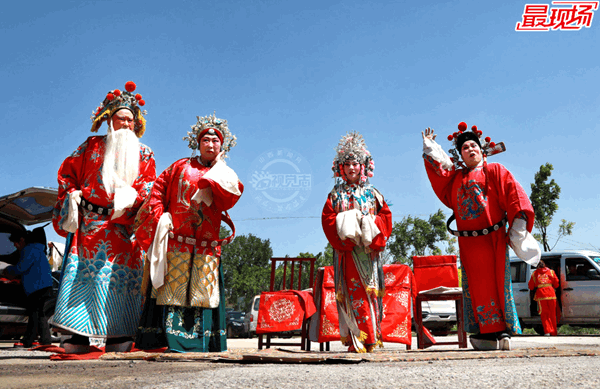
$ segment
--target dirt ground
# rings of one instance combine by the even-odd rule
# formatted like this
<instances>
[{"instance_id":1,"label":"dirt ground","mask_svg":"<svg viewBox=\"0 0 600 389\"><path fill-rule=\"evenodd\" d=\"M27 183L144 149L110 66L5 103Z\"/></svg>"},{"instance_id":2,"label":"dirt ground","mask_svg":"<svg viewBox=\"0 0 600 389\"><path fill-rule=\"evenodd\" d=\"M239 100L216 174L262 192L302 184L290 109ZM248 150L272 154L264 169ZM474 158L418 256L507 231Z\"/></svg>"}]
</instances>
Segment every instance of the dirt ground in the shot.
<instances>
[{"instance_id":1,"label":"dirt ground","mask_svg":"<svg viewBox=\"0 0 600 389\"><path fill-rule=\"evenodd\" d=\"M27 360L14 361L9 364L0 364L0 388L9 388L71 387L84 388L110 387L119 388L146 386L168 377L175 377L183 373L215 370L224 367L216 364L192 362L161 363L142 361L69 361L68 363L45 360L32 361L28 358Z\"/></svg>"}]
</instances>

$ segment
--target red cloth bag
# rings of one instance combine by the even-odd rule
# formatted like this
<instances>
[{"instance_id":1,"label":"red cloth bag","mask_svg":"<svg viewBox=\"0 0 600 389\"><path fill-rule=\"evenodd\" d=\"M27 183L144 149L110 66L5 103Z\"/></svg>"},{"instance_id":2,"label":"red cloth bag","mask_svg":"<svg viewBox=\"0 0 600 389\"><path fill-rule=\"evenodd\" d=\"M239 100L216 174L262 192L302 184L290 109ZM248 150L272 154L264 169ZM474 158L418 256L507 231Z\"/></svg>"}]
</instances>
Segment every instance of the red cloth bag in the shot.
<instances>
[{"instance_id":1,"label":"red cloth bag","mask_svg":"<svg viewBox=\"0 0 600 389\"><path fill-rule=\"evenodd\" d=\"M412 340L411 331L411 310L410 310L414 285L414 280L412 272L409 266L401 264L383 265L385 285L385 294L383 297L383 316L381 324L382 337L382 341L399 343L410 345Z\"/></svg>"},{"instance_id":2,"label":"red cloth bag","mask_svg":"<svg viewBox=\"0 0 600 389\"><path fill-rule=\"evenodd\" d=\"M458 279L457 260L456 256L452 255L445 255L441 256L413 256L413 270L418 292L435 288L440 286L451 287L459 287Z\"/></svg>"}]
</instances>

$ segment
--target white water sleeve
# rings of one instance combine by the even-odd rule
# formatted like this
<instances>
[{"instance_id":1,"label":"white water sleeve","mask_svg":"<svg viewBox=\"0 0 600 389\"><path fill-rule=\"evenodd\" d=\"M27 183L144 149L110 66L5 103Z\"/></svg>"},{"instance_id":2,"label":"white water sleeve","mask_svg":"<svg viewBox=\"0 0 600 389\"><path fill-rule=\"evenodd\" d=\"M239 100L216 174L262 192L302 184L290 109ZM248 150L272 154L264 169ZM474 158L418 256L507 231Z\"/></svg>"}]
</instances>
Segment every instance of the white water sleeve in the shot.
<instances>
[{"instance_id":1,"label":"white water sleeve","mask_svg":"<svg viewBox=\"0 0 600 389\"><path fill-rule=\"evenodd\" d=\"M62 229L68 232L72 233L76 233L78 226L78 207L81 202L82 194L82 190L76 190L69 193L68 208L68 214L66 220L63 221L62 225Z\"/></svg>"},{"instance_id":2,"label":"white water sleeve","mask_svg":"<svg viewBox=\"0 0 600 389\"><path fill-rule=\"evenodd\" d=\"M167 272L167 260L168 238L168 233L173 227L172 215L168 212L165 212L160 218L156 228L156 232L153 240L148 250L148 258L150 262L150 276L153 287L157 289L163 285L166 272Z\"/></svg>"},{"instance_id":3,"label":"white water sleeve","mask_svg":"<svg viewBox=\"0 0 600 389\"><path fill-rule=\"evenodd\" d=\"M381 232L375 223L375 217L372 215L367 215L362 218L361 226L362 238L362 242L365 247L368 247L372 243L374 238Z\"/></svg>"},{"instance_id":4,"label":"white water sleeve","mask_svg":"<svg viewBox=\"0 0 600 389\"><path fill-rule=\"evenodd\" d=\"M509 232L510 245L517 256L525 262L533 266L537 266L541 257L541 251L538 243L535 239L532 234L527 231L525 219L515 218Z\"/></svg>"},{"instance_id":5,"label":"white water sleeve","mask_svg":"<svg viewBox=\"0 0 600 389\"><path fill-rule=\"evenodd\" d=\"M361 240L361 234L362 234L359 220L362 218L362 214L358 210L355 209L351 210L338 213L336 217L336 228L338 235L342 241L348 239L352 240L355 244L359 245Z\"/></svg>"},{"instance_id":6,"label":"white water sleeve","mask_svg":"<svg viewBox=\"0 0 600 389\"><path fill-rule=\"evenodd\" d=\"M448 170L452 169L453 164L449 156L442 150L441 146L434 141L428 138L423 138L423 153L429 156L441 164L443 169Z\"/></svg>"},{"instance_id":7,"label":"white water sleeve","mask_svg":"<svg viewBox=\"0 0 600 389\"><path fill-rule=\"evenodd\" d=\"M115 189L113 214L110 220L114 220L124 214L126 208L133 206L137 197L137 192L133 187L129 186L123 186Z\"/></svg>"}]
</instances>

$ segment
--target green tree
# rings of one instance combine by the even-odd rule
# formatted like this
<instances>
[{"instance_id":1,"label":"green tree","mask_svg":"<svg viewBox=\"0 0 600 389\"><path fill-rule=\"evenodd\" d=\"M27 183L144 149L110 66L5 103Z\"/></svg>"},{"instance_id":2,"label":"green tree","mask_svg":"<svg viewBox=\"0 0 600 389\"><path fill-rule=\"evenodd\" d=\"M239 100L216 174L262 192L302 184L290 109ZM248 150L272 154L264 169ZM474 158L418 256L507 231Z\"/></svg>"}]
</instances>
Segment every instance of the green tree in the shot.
<instances>
[{"instance_id":1,"label":"green tree","mask_svg":"<svg viewBox=\"0 0 600 389\"><path fill-rule=\"evenodd\" d=\"M452 240L446 229L445 216L441 209L440 209L426 220L409 215L405 217L399 222L394 222L392 232L387 244L387 248L394 259L394 263L404 263L412 266L412 257L416 255L438 255L442 254L442 250L438 246L439 243L444 243L448 245L446 252L450 254L455 254L456 250Z\"/></svg>"},{"instance_id":2,"label":"green tree","mask_svg":"<svg viewBox=\"0 0 600 389\"><path fill-rule=\"evenodd\" d=\"M534 183L531 184L531 194L530 198L535 212L535 220L534 225L540 234L534 234L535 238L543 244L544 251L551 251L562 237L567 235L571 235L575 223L566 221L564 218L559 227L558 237L551 249L548 240L548 227L551 225L553 217L558 208L557 200L559 199L561 189L554 179L548 180L550 178L553 168L552 164L546 163L540 167L540 170L535 174Z\"/></svg>"},{"instance_id":3,"label":"green tree","mask_svg":"<svg viewBox=\"0 0 600 389\"><path fill-rule=\"evenodd\" d=\"M223 246L221 258L223 269L223 275L225 290L225 298L228 304L232 305L241 310L246 310L252 301L252 297L269 288L270 272L270 259L273 254L269 239L261 239L251 234L237 236L228 246ZM229 231L222 227L220 236L222 237L229 235Z\"/></svg>"}]
</instances>

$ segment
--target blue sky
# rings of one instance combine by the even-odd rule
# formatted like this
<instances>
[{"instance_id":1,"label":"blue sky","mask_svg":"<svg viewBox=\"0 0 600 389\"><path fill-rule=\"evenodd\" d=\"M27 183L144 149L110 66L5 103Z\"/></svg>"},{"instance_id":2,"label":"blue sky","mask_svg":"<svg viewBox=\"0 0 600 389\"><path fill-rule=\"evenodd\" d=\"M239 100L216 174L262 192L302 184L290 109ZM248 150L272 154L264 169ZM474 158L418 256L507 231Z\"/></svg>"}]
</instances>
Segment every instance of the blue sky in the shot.
<instances>
[{"instance_id":1,"label":"blue sky","mask_svg":"<svg viewBox=\"0 0 600 389\"><path fill-rule=\"evenodd\" d=\"M599 112L600 68L598 50L600 19L580 31L515 32L515 24L520 21L526 1L376 2L346 1L183 1L161 2L20 1L4 5L0 20L3 59L0 64L2 134L0 196L31 186L57 187L56 173L63 159L91 135L89 116L110 89L123 89L126 80L134 81L146 102L148 127L142 142L154 149L158 174L177 159L191 155L183 138L198 116L215 113L226 120L239 141L227 160L247 187L237 206L230 212L239 234L252 234L270 240L276 256L322 251L326 244L319 217L328 192L334 183L330 169L337 141L346 131L361 131L377 165L372 182L391 203L395 222L410 214L426 218L443 206L429 186L421 156L421 130L433 126L444 149L451 147L445 139L461 120L476 126L495 141L505 141L507 152L489 159L506 165L528 192L539 167L548 161L554 165L553 177L563 190L550 232L555 235L561 218L577 222L573 235L558 244L557 249L600 247L598 214L599 190L596 151L600 143ZM299 170L310 173L310 189L303 192L306 201L292 210L279 212L260 206L254 198L262 193L251 182L261 155L284 149L303 159ZM58 235L48 230L51 240Z\"/></svg>"}]
</instances>

